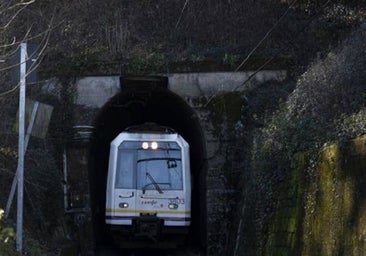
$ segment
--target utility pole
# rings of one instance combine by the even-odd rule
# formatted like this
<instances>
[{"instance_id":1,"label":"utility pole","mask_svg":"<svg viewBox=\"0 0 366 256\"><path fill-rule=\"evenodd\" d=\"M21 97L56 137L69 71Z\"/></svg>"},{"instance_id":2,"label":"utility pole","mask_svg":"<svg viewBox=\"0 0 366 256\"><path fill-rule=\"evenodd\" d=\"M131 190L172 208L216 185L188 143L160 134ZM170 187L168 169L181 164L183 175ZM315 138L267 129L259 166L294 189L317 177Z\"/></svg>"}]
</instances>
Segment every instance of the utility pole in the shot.
<instances>
[{"instance_id":1,"label":"utility pole","mask_svg":"<svg viewBox=\"0 0 366 256\"><path fill-rule=\"evenodd\" d=\"M25 105L26 83L26 74L27 52L27 43L21 43L20 48L20 81L19 104L19 124L18 151L17 186L18 190L17 197L17 208L16 243L16 250L21 253L23 245L23 209L24 177L24 164L25 128Z\"/></svg>"}]
</instances>

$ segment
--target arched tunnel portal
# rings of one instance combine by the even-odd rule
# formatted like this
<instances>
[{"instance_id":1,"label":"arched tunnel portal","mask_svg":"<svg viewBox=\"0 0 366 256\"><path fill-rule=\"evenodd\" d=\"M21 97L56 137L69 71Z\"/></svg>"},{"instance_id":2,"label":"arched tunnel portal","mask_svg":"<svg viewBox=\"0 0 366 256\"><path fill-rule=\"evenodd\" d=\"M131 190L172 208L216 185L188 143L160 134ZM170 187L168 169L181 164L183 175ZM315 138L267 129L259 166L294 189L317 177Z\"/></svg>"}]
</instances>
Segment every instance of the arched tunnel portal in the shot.
<instances>
[{"instance_id":1,"label":"arched tunnel portal","mask_svg":"<svg viewBox=\"0 0 366 256\"><path fill-rule=\"evenodd\" d=\"M191 235L192 241L200 241L200 246L205 246L206 236L206 154L204 133L201 128L200 122L194 110L179 96L165 88L154 86L137 89L129 89L123 90L108 101L102 108L96 118L94 124L95 129L91 142L91 146L89 164L91 203L93 218L95 238L97 243L105 243L104 239L108 239L108 233L104 222L105 206L105 197L108 162L110 142L121 132L127 127L140 124L147 122L151 122L170 127L183 136L190 146L191 171L192 175L192 220Z\"/></svg>"}]
</instances>

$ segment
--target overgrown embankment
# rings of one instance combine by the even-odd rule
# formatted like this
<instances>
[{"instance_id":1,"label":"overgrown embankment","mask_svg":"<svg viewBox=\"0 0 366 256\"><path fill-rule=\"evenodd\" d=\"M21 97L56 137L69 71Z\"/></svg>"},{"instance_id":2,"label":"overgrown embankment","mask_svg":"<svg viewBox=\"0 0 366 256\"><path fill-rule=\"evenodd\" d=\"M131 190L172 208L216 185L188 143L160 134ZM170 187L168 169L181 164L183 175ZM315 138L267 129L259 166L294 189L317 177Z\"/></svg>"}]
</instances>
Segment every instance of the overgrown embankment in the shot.
<instances>
[{"instance_id":1,"label":"overgrown embankment","mask_svg":"<svg viewBox=\"0 0 366 256\"><path fill-rule=\"evenodd\" d=\"M293 159L290 178L280 191L276 201L275 212L269 227L265 255L362 255L366 247L366 221L365 217L366 211L365 205L366 191L366 175L365 171L366 163L366 137L359 138L340 144L335 144L328 145L321 149L317 160L311 165L308 158L308 154L299 154Z\"/></svg>"},{"instance_id":2,"label":"overgrown embankment","mask_svg":"<svg viewBox=\"0 0 366 256\"><path fill-rule=\"evenodd\" d=\"M366 53L364 49L366 34L364 27L354 33L334 51L329 53L325 60L318 60L297 80L296 87L288 97L270 117L264 119L262 128L253 129L252 144L243 182L242 202L238 214L237 231L233 230L233 255L358 255L363 250L363 210L362 199L364 192L362 184L365 180L362 171L364 164L363 138L349 143L350 139L366 134L366 75L364 71L366 64Z\"/></svg>"}]
</instances>

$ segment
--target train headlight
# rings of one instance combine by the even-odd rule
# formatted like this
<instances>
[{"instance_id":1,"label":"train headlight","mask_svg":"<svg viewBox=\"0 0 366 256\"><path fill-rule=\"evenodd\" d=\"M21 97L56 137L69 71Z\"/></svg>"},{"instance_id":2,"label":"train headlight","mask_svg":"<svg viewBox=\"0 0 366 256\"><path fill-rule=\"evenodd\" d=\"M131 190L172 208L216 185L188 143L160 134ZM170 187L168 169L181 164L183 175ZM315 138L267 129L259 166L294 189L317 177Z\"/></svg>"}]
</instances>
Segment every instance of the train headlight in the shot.
<instances>
[{"instance_id":1,"label":"train headlight","mask_svg":"<svg viewBox=\"0 0 366 256\"><path fill-rule=\"evenodd\" d=\"M128 208L129 204L127 203L120 203L119 206L121 208Z\"/></svg>"},{"instance_id":2,"label":"train headlight","mask_svg":"<svg viewBox=\"0 0 366 256\"><path fill-rule=\"evenodd\" d=\"M174 203L169 203L168 208L171 209L177 209L178 207L178 205Z\"/></svg>"},{"instance_id":3,"label":"train headlight","mask_svg":"<svg viewBox=\"0 0 366 256\"><path fill-rule=\"evenodd\" d=\"M144 149L148 149L149 145L148 142L143 142L142 145L143 150Z\"/></svg>"},{"instance_id":4,"label":"train headlight","mask_svg":"<svg viewBox=\"0 0 366 256\"><path fill-rule=\"evenodd\" d=\"M154 150L156 150L158 147L158 143L156 142L152 142L151 144L151 148Z\"/></svg>"},{"instance_id":5,"label":"train headlight","mask_svg":"<svg viewBox=\"0 0 366 256\"><path fill-rule=\"evenodd\" d=\"M150 144L151 149L155 150L158 149L158 143L156 142L151 142L151 146ZM149 148L149 143L147 142L143 142L141 146L142 146L142 148L146 150L147 149Z\"/></svg>"}]
</instances>

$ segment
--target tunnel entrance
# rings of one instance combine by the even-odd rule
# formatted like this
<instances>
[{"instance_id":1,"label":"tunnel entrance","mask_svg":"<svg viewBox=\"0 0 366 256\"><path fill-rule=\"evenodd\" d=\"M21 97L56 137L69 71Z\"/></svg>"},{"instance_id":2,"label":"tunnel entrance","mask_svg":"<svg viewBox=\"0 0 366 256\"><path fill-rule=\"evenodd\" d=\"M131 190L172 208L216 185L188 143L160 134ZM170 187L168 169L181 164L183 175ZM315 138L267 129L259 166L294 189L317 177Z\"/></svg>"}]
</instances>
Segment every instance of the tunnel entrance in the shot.
<instances>
[{"instance_id":1,"label":"tunnel entrance","mask_svg":"<svg viewBox=\"0 0 366 256\"><path fill-rule=\"evenodd\" d=\"M121 79L122 91L109 100L102 108L94 122L94 131L91 142L91 147L89 159L89 172L91 203L93 218L95 238L98 245L108 243L109 237L107 227L104 222L105 208L105 196L110 143L117 135L128 127L141 124L148 122L152 122L163 126L167 126L172 128L184 138L190 144L190 152L192 179L192 223L189 237L191 238L191 242L203 247L207 246L206 245L206 153L204 135L198 117L193 109L181 98L166 88L166 78L155 78L145 78Z\"/></svg>"}]
</instances>

